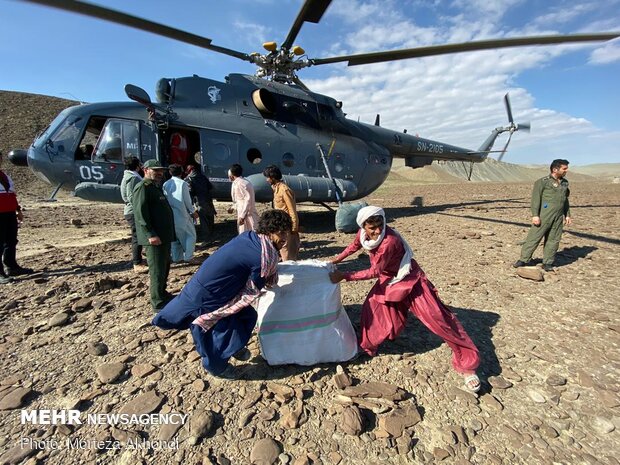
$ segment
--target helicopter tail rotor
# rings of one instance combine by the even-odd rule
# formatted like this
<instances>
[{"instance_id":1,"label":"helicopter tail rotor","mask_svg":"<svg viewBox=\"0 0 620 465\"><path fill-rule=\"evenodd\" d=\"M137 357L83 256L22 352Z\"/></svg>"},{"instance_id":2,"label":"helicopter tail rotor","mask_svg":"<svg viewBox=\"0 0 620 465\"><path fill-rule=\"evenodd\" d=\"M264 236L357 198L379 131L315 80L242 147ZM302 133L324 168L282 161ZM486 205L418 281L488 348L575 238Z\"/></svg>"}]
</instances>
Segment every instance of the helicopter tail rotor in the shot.
<instances>
[{"instance_id":1,"label":"helicopter tail rotor","mask_svg":"<svg viewBox=\"0 0 620 465\"><path fill-rule=\"evenodd\" d=\"M530 122L524 123L514 123L513 115L508 92L504 97L504 101L508 118L509 124L507 127L501 129L499 132L509 132L509 136L505 144L498 157L497 161L501 161L505 154L514 132L521 130L529 132L531 128Z\"/></svg>"}]
</instances>

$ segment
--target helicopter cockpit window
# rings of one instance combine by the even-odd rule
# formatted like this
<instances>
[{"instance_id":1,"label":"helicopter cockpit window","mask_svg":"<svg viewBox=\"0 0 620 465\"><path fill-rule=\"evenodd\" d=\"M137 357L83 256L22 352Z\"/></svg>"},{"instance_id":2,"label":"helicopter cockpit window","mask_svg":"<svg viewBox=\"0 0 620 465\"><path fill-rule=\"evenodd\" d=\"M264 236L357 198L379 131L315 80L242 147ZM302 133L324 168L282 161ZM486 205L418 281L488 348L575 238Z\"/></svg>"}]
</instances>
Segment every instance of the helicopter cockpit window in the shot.
<instances>
[{"instance_id":1,"label":"helicopter cockpit window","mask_svg":"<svg viewBox=\"0 0 620 465\"><path fill-rule=\"evenodd\" d=\"M80 117L68 117L56 128L46 142L46 151L52 156L61 156L69 154L72 154L76 147L80 135L84 126L85 122L84 118Z\"/></svg>"},{"instance_id":2,"label":"helicopter cockpit window","mask_svg":"<svg viewBox=\"0 0 620 465\"><path fill-rule=\"evenodd\" d=\"M137 122L133 121L115 120L108 120L102 132L94 151L93 158L93 162L101 162L122 163L125 157L131 156L135 156L139 157L139 131Z\"/></svg>"},{"instance_id":3,"label":"helicopter cockpit window","mask_svg":"<svg viewBox=\"0 0 620 465\"><path fill-rule=\"evenodd\" d=\"M283 165L288 168L293 167L294 163L294 155L291 153L288 152L283 155L282 160Z\"/></svg>"}]
</instances>

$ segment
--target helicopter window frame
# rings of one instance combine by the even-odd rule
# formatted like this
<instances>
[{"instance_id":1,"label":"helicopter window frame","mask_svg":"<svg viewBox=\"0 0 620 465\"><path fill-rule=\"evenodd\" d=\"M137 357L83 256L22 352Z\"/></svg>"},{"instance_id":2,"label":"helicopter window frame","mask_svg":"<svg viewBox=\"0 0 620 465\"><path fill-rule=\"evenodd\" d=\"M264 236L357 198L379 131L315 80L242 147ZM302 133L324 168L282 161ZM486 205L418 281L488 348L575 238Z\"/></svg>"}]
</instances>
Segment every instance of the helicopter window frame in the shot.
<instances>
[{"instance_id":1,"label":"helicopter window frame","mask_svg":"<svg viewBox=\"0 0 620 465\"><path fill-rule=\"evenodd\" d=\"M141 129L139 120L118 118L108 118L103 126L99 137L92 153L91 160L94 163L124 164L124 159L130 156L134 156L141 159ZM113 137L114 140L119 139L120 144L117 149L116 142L112 147L113 152L105 153L111 149L105 145L109 142L104 138L108 138L107 131L114 124L119 124L120 129L118 137ZM132 143L132 147L126 147L129 141L126 133L130 127L134 131Z\"/></svg>"},{"instance_id":2,"label":"helicopter window frame","mask_svg":"<svg viewBox=\"0 0 620 465\"><path fill-rule=\"evenodd\" d=\"M44 142L48 154L53 157L60 156L73 156L85 127L86 121L83 116L66 116L66 112L62 120L59 115L44 133L41 138ZM46 132L49 132L49 136L45 137Z\"/></svg>"}]
</instances>

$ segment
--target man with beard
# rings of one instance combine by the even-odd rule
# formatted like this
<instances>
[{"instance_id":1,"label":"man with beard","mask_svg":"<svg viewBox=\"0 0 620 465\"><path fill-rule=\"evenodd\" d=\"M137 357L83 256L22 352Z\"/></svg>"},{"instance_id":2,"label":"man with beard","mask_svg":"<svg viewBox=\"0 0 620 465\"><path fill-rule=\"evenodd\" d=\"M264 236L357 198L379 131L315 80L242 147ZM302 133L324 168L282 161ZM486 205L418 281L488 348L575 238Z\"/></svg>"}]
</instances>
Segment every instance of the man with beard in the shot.
<instances>
[{"instance_id":1,"label":"man with beard","mask_svg":"<svg viewBox=\"0 0 620 465\"><path fill-rule=\"evenodd\" d=\"M519 260L514 263L515 268L526 266L530 261L534 252L544 237L543 266L544 271L553 271L553 264L563 230L564 223L568 226L572 223L569 204L569 184L565 176L568 170L569 161L562 159L555 159L550 166L550 174L536 181L533 188L531 202L532 224L522 248Z\"/></svg>"}]
</instances>

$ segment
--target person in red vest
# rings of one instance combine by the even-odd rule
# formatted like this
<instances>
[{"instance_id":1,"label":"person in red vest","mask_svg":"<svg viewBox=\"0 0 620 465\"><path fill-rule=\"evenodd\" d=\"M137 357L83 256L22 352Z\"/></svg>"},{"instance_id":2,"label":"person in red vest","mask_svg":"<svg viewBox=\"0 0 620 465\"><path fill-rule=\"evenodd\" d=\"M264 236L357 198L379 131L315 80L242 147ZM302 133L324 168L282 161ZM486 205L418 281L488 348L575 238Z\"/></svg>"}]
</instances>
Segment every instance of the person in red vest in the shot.
<instances>
[{"instance_id":1,"label":"person in red vest","mask_svg":"<svg viewBox=\"0 0 620 465\"><path fill-rule=\"evenodd\" d=\"M177 164L183 167L187 165L188 150L187 139L185 135L179 132L176 132L171 135L170 140L170 159L169 164Z\"/></svg>"},{"instance_id":2,"label":"person in red vest","mask_svg":"<svg viewBox=\"0 0 620 465\"><path fill-rule=\"evenodd\" d=\"M16 252L18 228L18 222L23 221L23 216L21 208L17 200L13 182L9 175L0 169L0 253L2 260L2 264L0 267L0 284L5 284L11 281L10 277L33 273L32 269L22 267L17 264L16 259ZM0 151L0 165L2 161L2 154Z\"/></svg>"}]
</instances>

